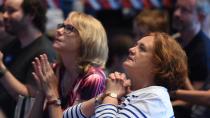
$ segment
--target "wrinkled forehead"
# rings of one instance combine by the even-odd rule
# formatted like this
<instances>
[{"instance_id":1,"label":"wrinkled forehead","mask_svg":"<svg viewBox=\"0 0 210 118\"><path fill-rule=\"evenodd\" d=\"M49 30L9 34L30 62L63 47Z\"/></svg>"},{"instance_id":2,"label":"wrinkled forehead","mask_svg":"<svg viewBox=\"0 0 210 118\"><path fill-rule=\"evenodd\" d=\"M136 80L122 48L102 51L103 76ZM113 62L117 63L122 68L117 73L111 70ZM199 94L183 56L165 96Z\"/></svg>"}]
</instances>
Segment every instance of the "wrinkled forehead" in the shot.
<instances>
[{"instance_id":1,"label":"wrinkled forehead","mask_svg":"<svg viewBox=\"0 0 210 118\"><path fill-rule=\"evenodd\" d=\"M21 6L23 2L23 0L6 0L4 6L5 7L11 7L17 9L21 8Z\"/></svg>"},{"instance_id":2,"label":"wrinkled forehead","mask_svg":"<svg viewBox=\"0 0 210 118\"><path fill-rule=\"evenodd\" d=\"M176 5L177 6L184 7L190 9L194 9L196 5L196 0L177 0Z\"/></svg>"},{"instance_id":3,"label":"wrinkled forehead","mask_svg":"<svg viewBox=\"0 0 210 118\"><path fill-rule=\"evenodd\" d=\"M142 38L137 41L137 44L142 44L146 47L151 50L153 50L154 46L154 36L146 36Z\"/></svg>"}]
</instances>

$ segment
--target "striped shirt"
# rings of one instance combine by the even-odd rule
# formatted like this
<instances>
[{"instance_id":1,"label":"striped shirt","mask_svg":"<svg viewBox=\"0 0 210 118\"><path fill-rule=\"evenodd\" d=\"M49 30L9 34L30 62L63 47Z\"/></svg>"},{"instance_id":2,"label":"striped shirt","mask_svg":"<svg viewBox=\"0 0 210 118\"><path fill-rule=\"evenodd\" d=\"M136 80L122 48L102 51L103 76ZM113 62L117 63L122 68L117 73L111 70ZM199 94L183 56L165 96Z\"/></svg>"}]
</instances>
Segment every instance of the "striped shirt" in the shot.
<instances>
[{"instance_id":1,"label":"striped shirt","mask_svg":"<svg viewBox=\"0 0 210 118\"><path fill-rule=\"evenodd\" d=\"M168 90L163 87L157 86L151 86L146 88L140 89L131 93L126 96L124 100L120 105L116 106L115 106L111 104L102 104L98 106L96 106L95 113L92 117L101 118L174 118L174 115L172 107L169 96L167 91ZM80 109L81 104L78 105L70 108L64 111L64 113L63 118L81 118L85 117L82 113Z\"/></svg>"}]
</instances>

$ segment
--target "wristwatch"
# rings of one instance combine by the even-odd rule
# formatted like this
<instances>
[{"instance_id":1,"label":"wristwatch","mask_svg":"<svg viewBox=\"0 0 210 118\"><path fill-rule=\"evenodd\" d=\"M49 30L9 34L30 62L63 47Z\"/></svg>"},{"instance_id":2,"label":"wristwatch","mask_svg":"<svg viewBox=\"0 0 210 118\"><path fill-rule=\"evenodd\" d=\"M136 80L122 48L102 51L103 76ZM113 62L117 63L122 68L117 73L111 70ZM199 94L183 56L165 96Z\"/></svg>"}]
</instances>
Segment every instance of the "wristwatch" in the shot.
<instances>
[{"instance_id":1,"label":"wristwatch","mask_svg":"<svg viewBox=\"0 0 210 118\"><path fill-rule=\"evenodd\" d=\"M110 92L105 93L103 95L103 93L98 95L98 96L95 97L95 106L97 106L101 104L103 100L106 96L111 96L109 97L116 98L118 101L118 97L116 93Z\"/></svg>"},{"instance_id":2,"label":"wristwatch","mask_svg":"<svg viewBox=\"0 0 210 118\"><path fill-rule=\"evenodd\" d=\"M107 92L109 93L105 93L105 98L107 96L118 99L118 95L117 94L112 92Z\"/></svg>"},{"instance_id":3,"label":"wristwatch","mask_svg":"<svg viewBox=\"0 0 210 118\"><path fill-rule=\"evenodd\" d=\"M2 68L4 69L0 69L0 78L2 78L8 70L6 69L8 68Z\"/></svg>"},{"instance_id":4,"label":"wristwatch","mask_svg":"<svg viewBox=\"0 0 210 118\"><path fill-rule=\"evenodd\" d=\"M58 97L58 99L47 101L47 105L53 105L60 106L61 105L61 101Z\"/></svg>"}]
</instances>

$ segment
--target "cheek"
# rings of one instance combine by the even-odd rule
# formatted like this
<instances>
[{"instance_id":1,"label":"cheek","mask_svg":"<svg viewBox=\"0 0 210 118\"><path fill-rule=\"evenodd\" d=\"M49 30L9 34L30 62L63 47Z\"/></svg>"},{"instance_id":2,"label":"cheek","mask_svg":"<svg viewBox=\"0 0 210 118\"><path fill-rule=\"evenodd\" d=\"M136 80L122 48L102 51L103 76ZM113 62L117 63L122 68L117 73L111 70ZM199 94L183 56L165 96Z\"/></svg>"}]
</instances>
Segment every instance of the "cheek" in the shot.
<instances>
[{"instance_id":1,"label":"cheek","mask_svg":"<svg viewBox=\"0 0 210 118\"><path fill-rule=\"evenodd\" d=\"M76 51L80 49L80 43L77 39L73 38L75 39L72 38L70 39L66 39L64 43L64 45L67 46L65 47L70 49L68 50L72 50Z\"/></svg>"},{"instance_id":2,"label":"cheek","mask_svg":"<svg viewBox=\"0 0 210 118\"><path fill-rule=\"evenodd\" d=\"M134 71L138 69L138 68L137 64L130 60L127 60L123 62L123 67L127 73L133 72Z\"/></svg>"},{"instance_id":3,"label":"cheek","mask_svg":"<svg viewBox=\"0 0 210 118\"><path fill-rule=\"evenodd\" d=\"M11 18L15 20L15 21L19 21L23 18L23 14L20 12L15 12L17 13L13 13L11 16Z\"/></svg>"},{"instance_id":4,"label":"cheek","mask_svg":"<svg viewBox=\"0 0 210 118\"><path fill-rule=\"evenodd\" d=\"M149 58L144 58L142 57L141 59L137 59L135 65L134 63L134 68L139 70L142 69L144 70L151 67L149 66L153 66L152 65L151 61L152 62Z\"/></svg>"},{"instance_id":5,"label":"cheek","mask_svg":"<svg viewBox=\"0 0 210 118\"><path fill-rule=\"evenodd\" d=\"M71 47L78 48L79 48L80 44L76 39L70 39L66 41L67 45Z\"/></svg>"}]
</instances>

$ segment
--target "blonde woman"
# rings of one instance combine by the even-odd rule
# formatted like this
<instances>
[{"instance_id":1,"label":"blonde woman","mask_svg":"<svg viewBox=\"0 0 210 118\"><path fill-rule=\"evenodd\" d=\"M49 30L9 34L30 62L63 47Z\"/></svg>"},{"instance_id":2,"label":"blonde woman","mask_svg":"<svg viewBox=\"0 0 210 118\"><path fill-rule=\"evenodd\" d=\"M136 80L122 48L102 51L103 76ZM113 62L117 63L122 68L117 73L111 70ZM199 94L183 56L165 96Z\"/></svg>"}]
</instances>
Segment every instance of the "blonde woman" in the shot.
<instances>
[{"instance_id":1,"label":"blonde woman","mask_svg":"<svg viewBox=\"0 0 210 118\"><path fill-rule=\"evenodd\" d=\"M46 109L55 106L59 108L55 117L62 116L62 110L73 105L89 99L96 96L101 93L104 89L105 75L103 69L106 63L108 54L107 38L106 33L101 23L96 19L89 15L83 13L77 12L71 12L68 17L63 24L59 24L58 27L55 42L54 40L53 47L56 49L60 56L60 62L54 66L54 71L50 66L46 55L44 54L37 57L33 63L35 71L33 74L36 79L40 79L40 90L37 95L36 99L36 103L34 107L34 114L31 116L38 117L42 116L37 116L40 112L44 105L44 101L46 98ZM51 90L49 89L41 90L41 89L48 87L52 88ZM51 110L48 111L52 114ZM43 117L48 117L47 115Z\"/></svg>"}]
</instances>

